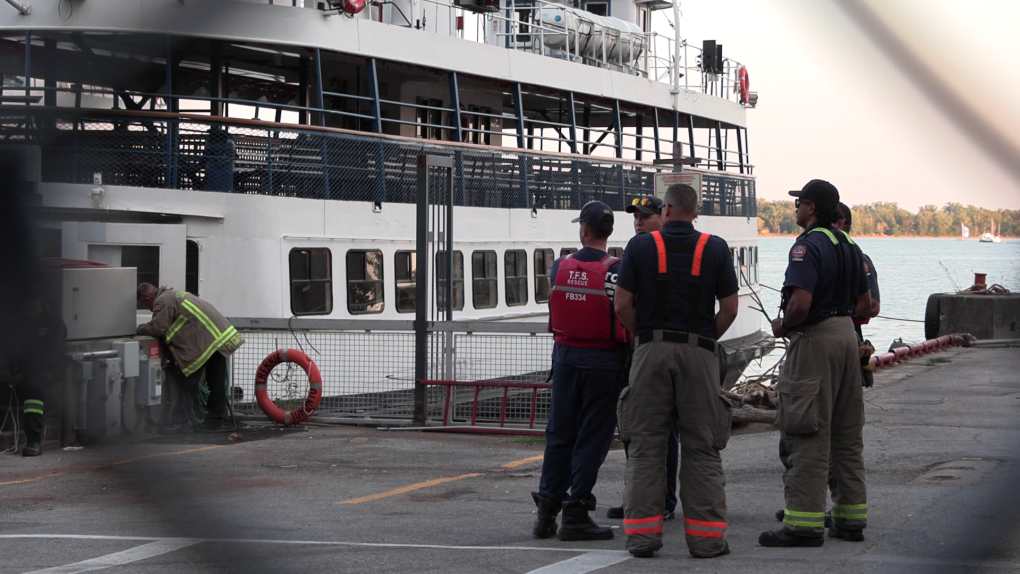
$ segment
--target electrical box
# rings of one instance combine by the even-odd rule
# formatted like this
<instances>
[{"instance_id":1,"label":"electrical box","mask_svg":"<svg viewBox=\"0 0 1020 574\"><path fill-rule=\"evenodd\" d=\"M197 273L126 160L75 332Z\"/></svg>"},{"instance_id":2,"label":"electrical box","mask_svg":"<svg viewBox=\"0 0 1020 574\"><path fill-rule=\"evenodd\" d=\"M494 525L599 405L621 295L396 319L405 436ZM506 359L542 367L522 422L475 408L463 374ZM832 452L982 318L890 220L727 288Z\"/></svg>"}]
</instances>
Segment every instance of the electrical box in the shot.
<instances>
[{"instance_id":1,"label":"electrical box","mask_svg":"<svg viewBox=\"0 0 1020 574\"><path fill-rule=\"evenodd\" d=\"M136 268L126 268L72 268L45 270L41 287L46 308L62 318L68 330L67 341L113 337L134 336L136 331Z\"/></svg>"},{"instance_id":2,"label":"electrical box","mask_svg":"<svg viewBox=\"0 0 1020 574\"><path fill-rule=\"evenodd\" d=\"M163 373L159 358L153 359L144 356L136 363L139 373L135 381L135 405L140 406L155 406L161 404Z\"/></svg>"},{"instance_id":3,"label":"electrical box","mask_svg":"<svg viewBox=\"0 0 1020 574\"><path fill-rule=\"evenodd\" d=\"M121 357L113 358L95 360L94 378L88 383L87 410L87 435L92 440L98 440L110 434L116 434L121 428L121 397L123 376L121 367L122 363Z\"/></svg>"},{"instance_id":4,"label":"electrical box","mask_svg":"<svg viewBox=\"0 0 1020 574\"><path fill-rule=\"evenodd\" d=\"M139 342L134 340L120 340L112 342L112 349L118 351L119 355L122 360L122 373L124 378L133 378L139 376Z\"/></svg>"}]
</instances>

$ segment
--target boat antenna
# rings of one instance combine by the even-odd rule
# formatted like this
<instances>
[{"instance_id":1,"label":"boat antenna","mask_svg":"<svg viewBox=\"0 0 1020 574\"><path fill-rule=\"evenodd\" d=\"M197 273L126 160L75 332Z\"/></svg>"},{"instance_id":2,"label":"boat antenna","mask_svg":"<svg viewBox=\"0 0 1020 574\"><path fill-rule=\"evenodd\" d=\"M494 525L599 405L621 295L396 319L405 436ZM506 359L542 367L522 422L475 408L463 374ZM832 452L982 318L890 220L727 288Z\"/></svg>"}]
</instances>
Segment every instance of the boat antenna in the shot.
<instances>
[{"instance_id":1,"label":"boat antenna","mask_svg":"<svg viewBox=\"0 0 1020 574\"><path fill-rule=\"evenodd\" d=\"M673 24L674 38L674 53L672 71L672 81L673 87L671 91L674 101L674 110L678 109L679 103L679 77L680 55L680 41L681 41L679 29L680 7L680 0L673 0L673 13L675 26Z\"/></svg>"}]
</instances>

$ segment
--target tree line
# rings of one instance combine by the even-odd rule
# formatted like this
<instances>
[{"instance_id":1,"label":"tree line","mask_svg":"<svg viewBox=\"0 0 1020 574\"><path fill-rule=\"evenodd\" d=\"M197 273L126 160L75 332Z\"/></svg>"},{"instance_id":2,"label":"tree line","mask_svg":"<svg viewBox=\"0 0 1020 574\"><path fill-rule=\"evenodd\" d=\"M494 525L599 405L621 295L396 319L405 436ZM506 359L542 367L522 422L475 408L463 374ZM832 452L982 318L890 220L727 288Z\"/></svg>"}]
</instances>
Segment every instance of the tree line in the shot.
<instances>
[{"instance_id":1,"label":"tree line","mask_svg":"<svg viewBox=\"0 0 1020 574\"><path fill-rule=\"evenodd\" d=\"M994 220L997 233L1002 236L1020 236L1020 211L1003 209L993 210L957 203L948 203L940 208L930 204L922 207L915 214L901 208L895 203L880 202L872 204L850 206L853 213L852 234L859 236L868 235L893 237L934 236L960 237L961 225L969 228L971 237L977 238L982 234L990 231ZM758 234L797 235L803 231L796 225L794 203L790 201L773 201L758 199Z\"/></svg>"}]
</instances>

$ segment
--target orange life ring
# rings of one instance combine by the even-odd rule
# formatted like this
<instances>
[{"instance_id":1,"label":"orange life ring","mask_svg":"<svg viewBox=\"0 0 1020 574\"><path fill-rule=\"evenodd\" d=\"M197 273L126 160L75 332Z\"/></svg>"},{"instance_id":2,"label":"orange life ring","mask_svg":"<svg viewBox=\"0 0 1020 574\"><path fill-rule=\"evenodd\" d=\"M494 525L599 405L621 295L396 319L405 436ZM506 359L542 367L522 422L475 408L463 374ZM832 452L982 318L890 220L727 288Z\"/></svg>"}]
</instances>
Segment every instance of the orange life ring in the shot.
<instances>
[{"instance_id":1,"label":"orange life ring","mask_svg":"<svg viewBox=\"0 0 1020 574\"><path fill-rule=\"evenodd\" d=\"M317 367L306 354L300 351L291 349L282 349L274 352L267 356L257 371L255 381L255 396L260 407L267 416L274 421L287 425L299 423L307 419L313 414L320 402L322 393L322 381L320 373ZM274 404L268 395L267 387L269 374L276 366L289 361L298 365L307 373L309 380L309 393L303 404L298 408L289 412L285 412Z\"/></svg>"},{"instance_id":2,"label":"orange life ring","mask_svg":"<svg viewBox=\"0 0 1020 574\"><path fill-rule=\"evenodd\" d=\"M745 67L741 66L739 69L739 82L740 102L743 104L747 104L749 100L749 75Z\"/></svg>"}]
</instances>

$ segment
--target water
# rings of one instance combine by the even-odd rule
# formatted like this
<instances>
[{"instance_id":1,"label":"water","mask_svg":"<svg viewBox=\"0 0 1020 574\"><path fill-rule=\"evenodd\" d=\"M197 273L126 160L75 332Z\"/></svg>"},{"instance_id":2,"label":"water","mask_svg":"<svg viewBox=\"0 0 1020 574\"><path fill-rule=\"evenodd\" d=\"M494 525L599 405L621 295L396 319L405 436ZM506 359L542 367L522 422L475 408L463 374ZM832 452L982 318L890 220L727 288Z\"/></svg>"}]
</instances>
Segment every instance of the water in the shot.
<instances>
[{"instance_id":1,"label":"water","mask_svg":"<svg viewBox=\"0 0 1020 574\"><path fill-rule=\"evenodd\" d=\"M924 341L924 316L928 296L933 293L951 292L969 287L973 282L975 272L986 273L988 285L997 283L1013 292L1020 292L1020 239L1003 239L1001 244L979 243L974 237L966 241L947 238L928 239L912 238L861 238L855 240L872 259L877 270L881 297L881 316L912 321L876 318L862 328L865 337L872 341L879 353L886 352L893 339L901 338L906 342ZM791 237L759 237L761 298L771 318L776 316L780 299L779 293L765 287L781 288L790 250L795 239ZM778 357L770 357L758 368L748 368L748 375L770 366ZM762 316L762 328L770 332L770 327ZM750 309L740 309L740 313L757 312Z\"/></svg>"}]
</instances>

